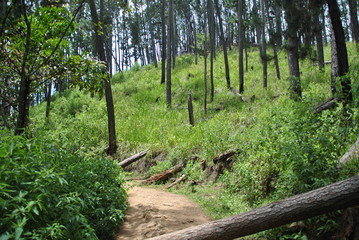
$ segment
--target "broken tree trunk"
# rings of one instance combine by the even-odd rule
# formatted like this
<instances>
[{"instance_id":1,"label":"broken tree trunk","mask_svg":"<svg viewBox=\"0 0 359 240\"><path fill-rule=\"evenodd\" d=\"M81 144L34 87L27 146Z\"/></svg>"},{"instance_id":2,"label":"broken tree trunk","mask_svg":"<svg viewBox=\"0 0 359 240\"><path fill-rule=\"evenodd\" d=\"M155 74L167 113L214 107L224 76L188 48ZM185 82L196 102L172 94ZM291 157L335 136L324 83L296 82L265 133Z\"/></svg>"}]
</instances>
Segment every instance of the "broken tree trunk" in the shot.
<instances>
[{"instance_id":1,"label":"broken tree trunk","mask_svg":"<svg viewBox=\"0 0 359 240\"><path fill-rule=\"evenodd\" d=\"M143 151L128 158L120 162L119 165L124 168L125 167L142 158L148 153L149 149L148 149L144 151Z\"/></svg>"},{"instance_id":2,"label":"broken tree trunk","mask_svg":"<svg viewBox=\"0 0 359 240\"><path fill-rule=\"evenodd\" d=\"M220 220L214 221L201 225L185 229L153 238L152 240L208 240L228 240L249 235L304 219L312 217L353 206L358 205L359 201L359 175L321 188L302 194L291 197L244 213Z\"/></svg>"},{"instance_id":3,"label":"broken tree trunk","mask_svg":"<svg viewBox=\"0 0 359 240\"><path fill-rule=\"evenodd\" d=\"M165 171L159 173L147 179L144 183L149 184L151 184L158 181L165 180L169 178L175 174L176 173L180 172L183 168L183 164L179 164Z\"/></svg>"},{"instance_id":4,"label":"broken tree trunk","mask_svg":"<svg viewBox=\"0 0 359 240\"><path fill-rule=\"evenodd\" d=\"M171 184L166 188L169 189L176 185L185 179L186 175L185 174L183 175Z\"/></svg>"},{"instance_id":5,"label":"broken tree trunk","mask_svg":"<svg viewBox=\"0 0 359 240\"><path fill-rule=\"evenodd\" d=\"M338 100L338 98L331 98L327 100L319 105L313 110L313 114L316 114L323 111L331 108L335 106Z\"/></svg>"},{"instance_id":6,"label":"broken tree trunk","mask_svg":"<svg viewBox=\"0 0 359 240\"><path fill-rule=\"evenodd\" d=\"M342 165L346 163L351 161L352 159L359 158L359 136L357 140L350 148L342 157L339 161L337 168L342 168Z\"/></svg>"}]
</instances>

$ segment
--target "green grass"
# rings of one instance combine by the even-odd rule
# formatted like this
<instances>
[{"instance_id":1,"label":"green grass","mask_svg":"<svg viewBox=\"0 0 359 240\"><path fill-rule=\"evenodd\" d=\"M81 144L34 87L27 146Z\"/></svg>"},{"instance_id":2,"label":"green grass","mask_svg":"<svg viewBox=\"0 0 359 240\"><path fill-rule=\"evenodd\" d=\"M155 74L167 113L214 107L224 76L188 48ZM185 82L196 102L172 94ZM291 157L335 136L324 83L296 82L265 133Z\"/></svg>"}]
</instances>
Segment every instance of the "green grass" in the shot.
<instances>
[{"instance_id":1,"label":"green grass","mask_svg":"<svg viewBox=\"0 0 359 240\"><path fill-rule=\"evenodd\" d=\"M358 165L351 165L341 172L336 169L338 159L356 139L359 133L358 98L358 77L359 59L356 54L354 45L348 44L349 50L354 99L354 103L345 111L340 104L336 109L313 115L311 111L315 106L331 96L330 85L330 67L326 66L325 71L320 72L309 59L300 61L303 100L296 102L289 98L289 84L286 54L283 49L279 54L282 79L277 79L273 60L268 64L268 87L265 91L262 86L262 70L257 49L250 49L248 62L249 70L245 74L245 90L243 96L248 99L255 95L255 101L243 102L235 95L226 89L226 85L222 52L218 53L214 66L215 96L213 102L208 104L208 114L203 111L203 58L196 66L192 55L184 55L177 58L177 67L173 71L172 81L173 93L171 110L166 107L165 85L160 85L161 69L150 65L115 74L113 78L113 93L115 104L116 126L119 149L115 158L121 159L148 148L152 151L144 161L161 153L165 156L164 162L150 169L142 164L137 165L139 171L154 173L181 162L188 163L184 171L187 175L187 182L182 184L181 192L189 195L195 199L215 218L220 218L241 212L257 206L316 188L358 173ZM85 156L102 155L107 145L106 110L104 99L93 98L87 93L72 89L67 92L65 97L57 97L53 104L49 122L44 121L45 104L31 109L32 131L44 135L60 145ZM215 182L208 183L206 174L202 171L200 162L205 160L210 166L214 157L229 149L235 149L239 152L231 169L227 171ZM232 87L238 90L237 50L233 49L229 54ZM187 91L192 90L194 102L195 127L190 126L188 122L187 103ZM330 48L325 48L325 59L330 61ZM198 160L192 161L194 155Z\"/></svg>"}]
</instances>

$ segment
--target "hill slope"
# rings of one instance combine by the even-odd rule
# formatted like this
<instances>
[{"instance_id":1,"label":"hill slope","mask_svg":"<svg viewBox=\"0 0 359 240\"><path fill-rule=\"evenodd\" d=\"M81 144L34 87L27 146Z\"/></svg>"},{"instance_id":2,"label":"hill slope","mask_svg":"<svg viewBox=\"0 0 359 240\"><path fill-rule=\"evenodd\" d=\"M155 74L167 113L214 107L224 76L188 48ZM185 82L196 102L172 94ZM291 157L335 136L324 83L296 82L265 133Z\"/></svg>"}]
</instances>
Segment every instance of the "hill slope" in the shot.
<instances>
[{"instance_id":1,"label":"hill slope","mask_svg":"<svg viewBox=\"0 0 359 240\"><path fill-rule=\"evenodd\" d=\"M280 53L281 80L276 79L273 61L269 63L268 89L263 89L261 78L261 67L258 50L252 49L249 54L248 64L249 68L245 75L245 88L244 97L249 101L243 102L239 96L226 89L223 61L223 55L219 53L215 62L215 94L214 101L208 105L208 114L203 111L203 61L195 66L192 55L186 55L179 57L172 76L173 88L173 108L167 110L165 100L165 86L160 84L160 70L150 65L142 67L136 66L128 71L116 74L113 78L113 90L117 123L116 127L119 149L116 158L121 159L148 148L152 151L145 159L131 166L133 170L152 174L164 170L177 163L186 163L184 171L188 179L183 185L183 191L194 196L216 219L240 212L248 208L316 188L358 173L358 164L353 163L340 172L336 166L339 158L356 139L359 133L359 112L356 103L344 110L340 104L334 109L317 114L312 113L313 107L331 96L330 89L330 70L328 65L323 73L310 60L301 61L303 98L299 103L289 98L288 68L285 52ZM32 109L33 130L57 141L59 145L87 155L103 154L107 139L105 102L97 97L91 98L89 93L73 90L55 96L49 122L44 121L44 105ZM359 60L355 53L354 47L350 46L353 51L350 59L355 99L358 103L358 74ZM238 88L237 53L233 50L230 54L231 79L233 88ZM187 100L188 89L192 91L194 103L195 127L188 125ZM213 161L215 157L229 150L234 150L236 154L221 166ZM326 51L326 59L331 58Z\"/></svg>"}]
</instances>

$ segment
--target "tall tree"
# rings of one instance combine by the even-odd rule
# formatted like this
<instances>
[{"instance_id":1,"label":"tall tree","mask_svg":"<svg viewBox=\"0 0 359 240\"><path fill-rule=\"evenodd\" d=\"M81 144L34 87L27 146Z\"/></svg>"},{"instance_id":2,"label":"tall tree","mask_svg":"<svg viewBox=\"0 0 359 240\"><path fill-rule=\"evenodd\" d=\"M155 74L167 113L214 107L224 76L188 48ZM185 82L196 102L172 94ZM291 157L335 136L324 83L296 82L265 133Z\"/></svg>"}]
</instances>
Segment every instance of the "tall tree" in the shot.
<instances>
[{"instance_id":1,"label":"tall tree","mask_svg":"<svg viewBox=\"0 0 359 240\"><path fill-rule=\"evenodd\" d=\"M167 46L166 39L166 19L165 14L166 4L166 0L162 0L161 9L161 22L162 30L161 32L162 36L161 47L162 45L161 54L161 70L162 68L161 75L161 84L163 84L165 83L166 75L166 44Z\"/></svg>"},{"instance_id":2,"label":"tall tree","mask_svg":"<svg viewBox=\"0 0 359 240\"><path fill-rule=\"evenodd\" d=\"M173 15L174 11L173 7L173 0L169 0L168 26L167 43L167 70L166 89L166 99L167 107L170 108L171 106L172 96L171 83L172 85L171 78L171 63L173 51L172 49L173 47L173 38L174 34L173 33L174 29L173 28L174 24L173 21Z\"/></svg>"},{"instance_id":3,"label":"tall tree","mask_svg":"<svg viewBox=\"0 0 359 240\"><path fill-rule=\"evenodd\" d=\"M208 22L208 26L210 41L210 88L211 86L210 95L210 101L213 102L214 98L214 68L215 48L216 45L215 40L215 31L214 12L213 1L211 0L207 0L207 4Z\"/></svg>"},{"instance_id":4,"label":"tall tree","mask_svg":"<svg viewBox=\"0 0 359 240\"><path fill-rule=\"evenodd\" d=\"M112 92L110 80L110 76L108 72L104 72L104 76L103 80L105 88L105 94L107 111L108 123L108 128L109 146L106 152L110 155L114 155L116 153L117 147L116 139L115 120L114 108ZM97 10L94 0L89 0L88 2L90 7L94 33L95 34L96 44L95 46L99 60L105 62L103 63L108 63L108 59L106 58L105 51L105 45L103 37L101 33L101 27L100 29L101 24L98 17Z\"/></svg>"},{"instance_id":5,"label":"tall tree","mask_svg":"<svg viewBox=\"0 0 359 240\"><path fill-rule=\"evenodd\" d=\"M219 0L215 0L215 5L217 17L219 22L220 36L221 43L223 48L223 52L225 67L225 71L227 87L229 89L231 89L230 77L229 66L227 48L227 46L224 34L222 17L219 4Z\"/></svg>"},{"instance_id":6,"label":"tall tree","mask_svg":"<svg viewBox=\"0 0 359 240\"><path fill-rule=\"evenodd\" d=\"M352 35L353 40L355 41L357 46L357 50L359 51L359 32L358 13L358 1L356 0L346 0L348 1L350 17L350 23Z\"/></svg>"},{"instance_id":7,"label":"tall tree","mask_svg":"<svg viewBox=\"0 0 359 240\"><path fill-rule=\"evenodd\" d=\"M243 93L244 91L244 75L243 56L244 41L244 37L245 31L244 33L243 18L244 13L243 6L244 2L243 0L239 0L238 3L238 46L239 56L238 60L239 68L239 93Z\"/></svg>"},{"instance_id":8,"label":"tall tree","mask_svg":"<svg viewBox=\"0 0 359 240\"><path fill-rule=\"evenodd\" d=\"M299 47L299 42L298 33L300 21L301 14L297 5L298 3L295 1L284 0L283 5L285 13L285 17L287 24L287 38L288 44L287 48L288 54L288 61L290 78L291 98L293 99L297 99L301 98L302 94L300 81L299 60L299 55L298 51Z\"/></svg>"},{"instance_id":9,"label":"tall tree","mask_svg":"<svg viewBox=\"0 0 359 240\"><path fill-rule=\"evenodd\" d=\"M336 0L326 0L328 5L331 22L335 40L336 46L338 65L338 76L340 79L342 90L343 103L345 105L349 103L353 100L351 89L351 83L350 78L346 75L349 70L348 56L347 51L345 37L340 15L340 10L338 4Z\"/></svg>"},{"instance_id":10,"label":"tall tree","mask_svg":"<svg viewBox=\"0 0 359 240\"><path fill-rule=\"evenodd\" d=\"M265 0L260 0L261 18L261 52L260 50L262 64L263 76L263 87L266 88L267 88L267 59L266 46L265 27L265 21L266 23L265 16Z\"/></svg>"}]
</instances>

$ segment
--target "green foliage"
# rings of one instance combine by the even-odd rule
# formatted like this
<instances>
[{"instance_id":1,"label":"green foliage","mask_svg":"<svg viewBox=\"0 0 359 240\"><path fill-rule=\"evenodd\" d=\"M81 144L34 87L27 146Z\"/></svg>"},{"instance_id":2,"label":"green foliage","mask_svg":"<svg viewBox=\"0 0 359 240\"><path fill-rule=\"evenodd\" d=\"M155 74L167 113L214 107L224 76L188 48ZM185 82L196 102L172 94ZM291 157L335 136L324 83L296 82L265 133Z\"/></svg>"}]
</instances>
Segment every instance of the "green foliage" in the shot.
<instances>
[{"instance_id":1,"label":"green foliage","mask_svg":"<svg viewBox=\"0 0 359 240\"><path fill-rule=\"evenodd\" d=\"M336 108L316 114L312 113L313 108L331 96L330 85L330 69L320 72L309 59L301 62L303 98L297 102L290 99L287 62L284 51L279 54L282 80L276 79L274 60L268 63L268 89L264 90L262 84L262 72L258 50L253 48L248 50L249 54L248 63L249 68L245 75L245 90L243 97L249 101L243 102L240 97L227 90L222 52L218 53L215 63L215 100L208 104L207 115L203 109L203 58L199 58L199 65L191 64L194 58L190 55L185 55L178 58L176 67L173 71L173 109L166 109L165 86L160 84L161 70L152 66L139 67L113 75L113 93L115 103L116 125L119 148L116 158L120 159L133 153L149 148L154 151L166 152L166 158L149 169L138 169L154 174L179 163L187 163L184 171L187 180L182 191L196 199L216 219L242 212L254 207L323 186L358 173L358 161L354 160L339 171L336 166L339 158L355 141L359 133L359 117L356 102L345 109L339 104ZM84 156L92 156L96 154L103 154L107 141L105 101L76 90L72 90L55 99L49 121L43 121L44 103L32 109L32 132L44 134L47 138L70 151L74 151ZM226 170L215 183L207 183L208 176L202 171L201 161L205 161L211 167L213 158L229 149L238 151L231 168ZM229 61L233 88L238 89L237 50L229 51ZM262 233L259 237L271 239L278 239L285 236L300 239L305 234L289 233L280 229L275 231ZM190 88L193 94L195 126L188 125L187 100L187 93ZM357 86L356 76L359 63L357 57L350 55L353 86ZM310 221L311 226L325 226L324 232L333 226L326 222L331 218L325 217ZM358 92L353 90L354 98L358 102ZM327 48L324 54L328 60L330 54Z\"/></svg>"},{"instance_id":2,"label":"green foliage","mask_svg":"<svg viewBox=\"0 0 359 240\"><path fill-rule=\"evenodd\" d=\"M1 162L0 189L0 225L1 239L107 239L112 236L123 219L126 206L125 200L126 194L122 187L123 181L123 174L119 167L111 160L102 158L81 157L65 150L56 148L48 141L36 139L29 140L21 137L15 137L1 130L0 158Z\"/></svg>"}]
</instances>

